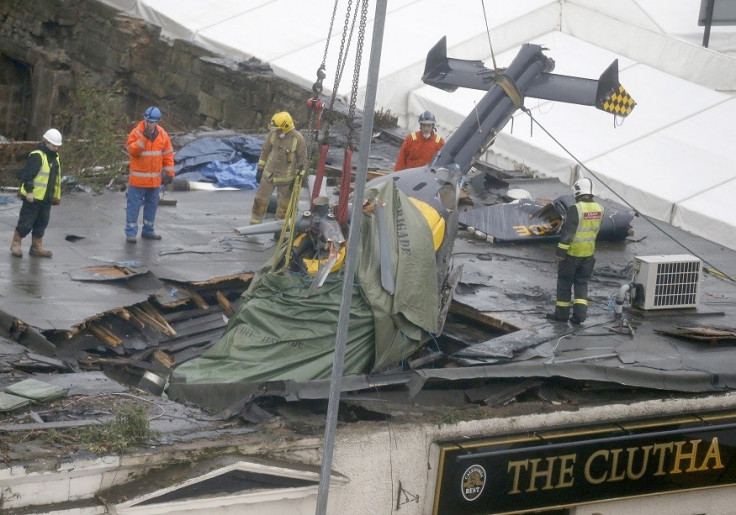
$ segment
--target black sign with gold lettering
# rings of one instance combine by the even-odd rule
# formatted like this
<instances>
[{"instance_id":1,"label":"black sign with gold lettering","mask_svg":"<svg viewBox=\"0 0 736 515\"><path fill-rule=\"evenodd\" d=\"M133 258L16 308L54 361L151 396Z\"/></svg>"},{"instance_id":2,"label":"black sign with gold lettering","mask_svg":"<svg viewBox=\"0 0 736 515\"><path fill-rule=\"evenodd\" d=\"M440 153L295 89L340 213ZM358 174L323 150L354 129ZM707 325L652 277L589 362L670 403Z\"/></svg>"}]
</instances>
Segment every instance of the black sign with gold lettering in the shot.
<instances>
[{"instance_id":1,"label":"black sign with gold lettering","mask_svg":"<svg viewBox=\"0 0 736 515\"><path fill-rule=\"evenodd\" d=\"M698 417L681 417L675 420L634 423L613 427L602 427L535 435L531 437L512 437L459 444L448 444L440 446L440 459L434 513L515 513L544 508L559 507L666 492L736 484L736 413Z\"/></svg>"}]
</instances>

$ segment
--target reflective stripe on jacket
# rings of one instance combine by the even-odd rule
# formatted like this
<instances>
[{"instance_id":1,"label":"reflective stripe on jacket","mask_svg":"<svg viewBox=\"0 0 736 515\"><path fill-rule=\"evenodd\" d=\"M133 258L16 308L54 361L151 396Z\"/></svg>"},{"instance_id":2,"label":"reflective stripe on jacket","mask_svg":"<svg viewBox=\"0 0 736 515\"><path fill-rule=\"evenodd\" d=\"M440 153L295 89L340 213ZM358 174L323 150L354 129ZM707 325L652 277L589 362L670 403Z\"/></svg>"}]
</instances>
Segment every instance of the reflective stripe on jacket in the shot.
<instances>
[{"instance_id":1,"label":"reflective stripe on jacket","mask_svg":"<svg viewBox=\"0 0 736 515\"><path fill-rule=\"evenodd\" d=\"M29 155L38 154L41 159L41 166L33 181L33 195L35 199L41 200L45 199L51 170L51 164L46 153L39 149L29 152ZM53 199L61 199L61 190L60 186L61 178L61 168L58 153L55 159L58 168L58 172L56 175L53 193ZM26 196L28 193L23 183L20 190L22 196Z\"/></svg>"},{"instance_id":2,"label":"reflective stripe on jacket","mask_svg":"<svg viewBox=\"0 0 736 515\"><path fill-rule=\"evenodd\" d=\"M274 184L281 184L293 182L300 167L306 167L307 158L305 141L300 132L294 129L285 134L283 138L279 137L280 129L271 131L269 136L265 141L259 158L258 167L263 169L263 177L271 178Z\"/></svg>"},{"instance_id":3,"label":"reflective stripe on jacket","mask_svg":"<svg viewBox=\"0 0 736 515\"><path fill-rule=\"evenodd\" d=\"M441 149L444 144L444 139L434 132L429 138L425 139L420 131L416 131L407 136L402 144L394 169L396 171L428 165L436 153Z\"/></svg>"},{"instance_id":4,"label":"reflective stripe on jacket","mask_svg":"<svg viewBox=\"0 0 736 515\"><path fill-rule=\"evenodd\" d=\"M161 187L163 170L169 178L175 176L173 148L167 132L159 126L157 127L158 133L154 139L150 140L143 135L145 128L144 122L142 120L135 129L130 132L126 145L130 158L129 185L138 187L151 188Z\"/></svg>"},{"instance_id":5,"label":"reflective stripe on jacket","mask_svg":"<svg viewBox=\"0 0 736 515\"><path fill-rule=\"evenodd\" d=\"M580 201L575 204L578 215L578 225L575 234L567 252L568 255L576 257L588 257L594 255L596 238L600 228L603 218L604 209L596 202L592 201L590 202Z\"/></svg>"}]
</instances>

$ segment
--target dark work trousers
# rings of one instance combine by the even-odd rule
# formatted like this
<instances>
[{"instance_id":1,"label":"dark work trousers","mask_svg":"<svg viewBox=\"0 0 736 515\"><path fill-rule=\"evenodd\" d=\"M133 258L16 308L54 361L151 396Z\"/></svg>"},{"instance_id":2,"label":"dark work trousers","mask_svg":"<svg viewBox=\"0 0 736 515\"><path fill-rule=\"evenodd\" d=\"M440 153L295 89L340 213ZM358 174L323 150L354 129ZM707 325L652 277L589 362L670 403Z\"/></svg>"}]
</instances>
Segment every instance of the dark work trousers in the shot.
<instances>
[{"instance_id":1,"label":"dark work trousers","mask_svg":"<svg viewBox=\"0 0 736 515\"><path fill-rule=\"evenodd\" d=\"M45 230L48 225L50 218L51 203L38 200L33 202L29 202L24 199L22 204L16 229L22 238L31 233L33 238L41 238L45 235Z\"/></svg>"},{"instance_id":2,"label":"dark work trousers","mask_svg":"<svg viewBox=\"0 0 736 515\"><path fill-rule=\"evenodd\" d=\"M557 306L566 304L568 312L571 301L571 293L574 289L574 300L572 301L573 313L573 318L579 321L585 320L587 313L587 301L588 281L591 277L593 272L595 261L594 256L584 257L575 257L567 255L558 265L557 298Z\"/></svg>"}]
</instances>

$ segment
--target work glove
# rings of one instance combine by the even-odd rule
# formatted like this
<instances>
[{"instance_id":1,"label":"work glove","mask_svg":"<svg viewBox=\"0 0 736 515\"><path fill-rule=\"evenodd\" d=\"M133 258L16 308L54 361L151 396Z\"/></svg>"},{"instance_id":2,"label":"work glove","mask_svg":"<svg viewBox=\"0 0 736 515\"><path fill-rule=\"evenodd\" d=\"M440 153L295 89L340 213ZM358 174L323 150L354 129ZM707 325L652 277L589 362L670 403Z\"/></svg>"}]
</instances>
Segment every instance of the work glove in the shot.
<instances>
[{"instance_id":1,"label":"work glove","mask_svg":"<svg viewBox=\"0 0 736 515\"><path fill-rule=\"evenodd\" d=\"M32 192L31 192L26 195L26 201L30 203L34 202L34 196Z\"/></svg>"},{"instance_id":2,"label":"work glove","mask_svg":"<svg viewBox=\"0 0 736 515\"><path fill-rule=\"evenodd\" d=\"M172 183L173 179L174 178L168 175L164 175L163 179L163 183L164 185L168 185Z\"/></svg>"},{"instance_id":3,"label":"work glove","mask_svg":"<svg viewBox=\"0 0 736 515\"><path fill-rule=\"evenodd\" d=\"M257 182L260 183L263 175L263 169L258 169L255 176Z\"/></svg>"},{"instance_id":4,"label":"work glove","mask_svg":"<svg viewBox=\"0 0 736 515\"><path fill-rule=\"evenodd\" d=\"M56 198L52 200L52 205L56 206L60 205L60 198Z\"/></svg>"}]
</instances>

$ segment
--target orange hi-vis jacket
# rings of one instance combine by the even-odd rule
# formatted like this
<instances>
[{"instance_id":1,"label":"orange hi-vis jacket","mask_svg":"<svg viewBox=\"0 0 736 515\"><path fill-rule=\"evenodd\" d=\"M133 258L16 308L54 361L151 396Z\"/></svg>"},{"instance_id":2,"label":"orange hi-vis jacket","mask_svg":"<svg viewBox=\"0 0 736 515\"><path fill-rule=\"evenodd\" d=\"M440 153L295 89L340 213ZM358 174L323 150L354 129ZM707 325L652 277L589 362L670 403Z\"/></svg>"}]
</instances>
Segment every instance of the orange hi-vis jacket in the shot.
<instances>
[{"instance_id":1,"label":"orange hi-vis jacket","mask_svg":"<svg viewBox=\"0 0 736 515\"><path fill-rule=\"evenodd\" d=\"M159 188L162 183L162 171L173 178L175 174L173 148L167 132L161 127L157 127L158 133L154 140L150 140L143 135L145 126L142 120L134 130L129 134L126 147L130 156L129 186L148 188Z\"/></svg>"},{"instance_id":2,"label":"orange hi-vis jacket","mask_svg":"<svg viewBox=\"0 0 736 515\"><path fill-rule=\"evenodd\" d=\"M406 137L400 149L399 154L394 169L396 171L423 166L428 164L436 153L441 149L444 144L444 140L434 131L429 138L425 139L420 131L416 131Z\"/></svg>"}]
</instances>

